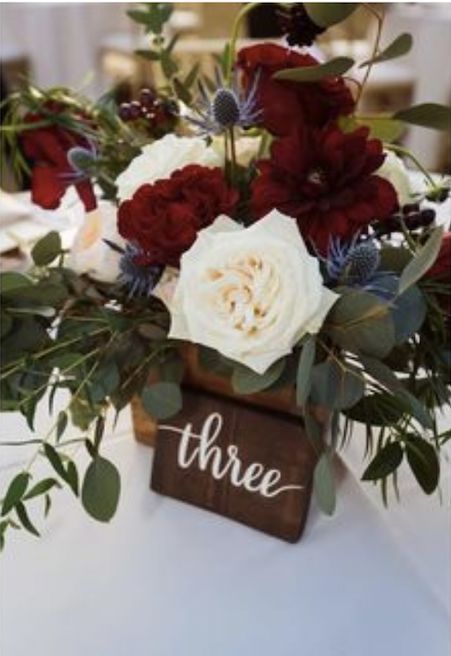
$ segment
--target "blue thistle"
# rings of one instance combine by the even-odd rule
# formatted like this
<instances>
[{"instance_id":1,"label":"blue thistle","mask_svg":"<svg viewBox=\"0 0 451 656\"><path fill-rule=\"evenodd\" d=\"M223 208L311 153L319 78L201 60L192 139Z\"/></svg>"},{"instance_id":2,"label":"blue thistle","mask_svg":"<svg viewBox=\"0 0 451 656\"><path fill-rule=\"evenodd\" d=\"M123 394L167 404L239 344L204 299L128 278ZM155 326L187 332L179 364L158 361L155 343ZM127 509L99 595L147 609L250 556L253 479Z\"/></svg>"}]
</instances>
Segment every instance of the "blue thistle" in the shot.
<instances>
[{"instance_id":1,"label":"blue thistle","mask_svg":"<svg viewBox=\"0 0 451 656\"><path fill-rule=\"evenodd\" d=\"M197 127L201 136L210 136L220 134L233 127L248 127L258 122L263 110L257 108L257 92L259 75L257 74L248 92L243 92L239 87L235 78L231 87L226 87L220 71L216 70L216 78L217 90L212 94L208 93L203 83L199 81L198 85L200 97L195 108L197 116L186 117L189 121Z\"/></svg>"},{"instance_id":2,"label":"blue thistle","mask_svg":"<svg viewBox=\"0 0 451 656\"><path fill-rule=\"evenodd\" d=\"M61 174L67 181L75 184L90 179L96 166L98 157L95 145L90 141L88 147L79 146L75 146L69 149L66 155L68 163L71 168L71 171Z\"/></svg>"},{"instance_id":3,"label":"blue thistle","mask_svg":"<svg viewBox=\"0 0 451 656\"><path fill-rule=\"evenodd\" d=\"M346 243L337 238L330 238L328 253L326 258L320 257L325 266L329 282L335 284L343 284L370 292L385 299L391 299L396 292L397 284L397 277L390 272L378 271L380 263L380 253L372 237L359 241L361 235L357 234L350 242Z\"/></svg>"},{"instance_id":4,"label":"blue thistle","mask_svg":"<svg viewBox=\"0 0 451 656\"><path fill-rule=\"evenodd\" d=\"M124 249L106 240L105 240L111 248L121 253L121 257L119 263L119 283L129 290L129 298L136 296L149 296L158 282L163 271L162 265L147 264L148 257L141 247L132 243L127 243Z\"/></svg>"}]
</instances>

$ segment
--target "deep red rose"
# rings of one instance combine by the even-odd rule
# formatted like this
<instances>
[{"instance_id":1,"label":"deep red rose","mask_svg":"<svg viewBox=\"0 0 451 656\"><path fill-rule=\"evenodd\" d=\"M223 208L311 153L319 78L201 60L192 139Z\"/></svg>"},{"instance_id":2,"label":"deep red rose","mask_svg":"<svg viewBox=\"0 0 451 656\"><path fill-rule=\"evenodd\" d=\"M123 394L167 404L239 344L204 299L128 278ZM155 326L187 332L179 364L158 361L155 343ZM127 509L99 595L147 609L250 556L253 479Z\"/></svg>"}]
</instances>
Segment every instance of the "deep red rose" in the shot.
<instances>
[{"instance_id":1,"label":"deep red rose","mask_svg":"<svg viewBox=\"0 0 451 656\"><path fill-rule=\"evenodd\" d=\"M427 272L427 277L437 279L442 279L447 281L451 281L451 232L447 232L443 238L438 256L434 264Z\"/></svg>"},{"instance_id":2,"label":"deep red rose","mask_svg":"<svg viewBox=\"0 0 451 656\"><path fill-rule=\"evenodd\" d=\"M21 141L24 153L32 162L32 201L45 209L57 209L67 188L74 182L74 171L67 159L67 153L73 147L78 146L89 149L89 144L86 138L79 134L54 124L48 126L24 130L21 136ZM91 182L87 178L73 183L87 212L95 209L97 205ZM29 113L24 118L24 122L29 124L41 122L47 118L45 114L35 113ZM65 108L61 103L49 102L44 106L47 113L59 114ZM88 117L75 115L74 118L86 123Z\"/></svg>"},{"instance_id":3,"label":"deep red rose","mask_svg":"<svg viewBox=\"0 0 451 656\"><path fill-rule=\"evenodd\" d=\"M120 234L126 239L137 244L145 251L148 264L153 264L178 266L181 256L195 241L198 231L210 225L219 214L231 214L238 199L238 193L227 186L222 170L218 168L209 168L194 164L175 171L169 179L158 180L154 183L141 186L130 199L120 204L118 216Z\"/></svg>"},{"instance_id":4,"label":"deep red rose","mask_svg":"<svg viewBox=\"0 0 451 656\"><path fill-rule=\"evenodd\" d=\"M301 54L289 48L274 44L266 43L241 49L238 54L238 66L244 73L245 86L250 86L258 73L258 89L257 96L259 107L263 109L262 124L271 133L279 136L286 135L301 122L317 126L322 126L341 115L347 115L354 110L354 101L352 95L341 77L329 76L318 82L301 83L274 80L272 75L282 69L311 66L320 63L309 54Z\"/></svg>"},{"instance_id":5,"label":"deep red rose","mask_svg":"<svg viewBox=\"0 0 451 656\"><path fill-rule=\"evenodd\" d=\"M385 220L397 207L397 194L389 182L374 174L383 162L384 157L381 141L368 138L368 128L360 128L346 135L334 123L321 130L312 128L299 128L289 136L274 141L271 152L271 159L258 162L260 174L255 180L252 187L252 207L255 218L260 218L274 208L296 218L304 239L311 241L320 252L325 253L331 236L350 238L357 232L365 229L372 220Z\"/></svg>"}]
</instances>

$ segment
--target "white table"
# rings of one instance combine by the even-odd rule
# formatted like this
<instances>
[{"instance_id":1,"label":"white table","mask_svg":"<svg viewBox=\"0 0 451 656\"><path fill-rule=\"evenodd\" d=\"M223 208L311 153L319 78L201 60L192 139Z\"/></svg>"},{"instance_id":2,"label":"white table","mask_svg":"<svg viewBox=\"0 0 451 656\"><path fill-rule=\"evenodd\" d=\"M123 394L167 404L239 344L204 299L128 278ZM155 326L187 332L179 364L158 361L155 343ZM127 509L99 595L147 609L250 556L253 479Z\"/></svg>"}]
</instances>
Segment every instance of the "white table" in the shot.
<instances>
[{"instance_id":1,"label":"white table","mask_svg":"<svg viewBox=\"0 0 451 656\"><path fill-rule=\"evenodd\" d=\"M129 414L124 412L115 436L107 438L103 452L121 468L122 494L117 515L109 525L101 525L88 518L70 492L58 492L49 519L36 522L44 529L40 540L24 533L11 535L0 561L0 652L6 656L58 656L214 656L362 656L398 655L421 656L448 656L450 610L449 606L450 556L449 506L407 487L402 506L392 506L387 512L368 487L363 487L353 475L356 454L352 450L345 455L349 468L336 463L340 481L338 510L332 519L321 516L313 503L304 537L294 546L205 511L155 494L149 490L151 450L132 439ZM1 439L20 439L30 434L21 418L8 413L2 417ZM11 477L12 463L28 455L22 451L3 447L0 491ZM445 470L444 497L449 500L449 474ZM43 431L49 419L40 412L38 425ZM353 442L356 448L363 435L357 430Z\"/></svg>"}]
</instances>

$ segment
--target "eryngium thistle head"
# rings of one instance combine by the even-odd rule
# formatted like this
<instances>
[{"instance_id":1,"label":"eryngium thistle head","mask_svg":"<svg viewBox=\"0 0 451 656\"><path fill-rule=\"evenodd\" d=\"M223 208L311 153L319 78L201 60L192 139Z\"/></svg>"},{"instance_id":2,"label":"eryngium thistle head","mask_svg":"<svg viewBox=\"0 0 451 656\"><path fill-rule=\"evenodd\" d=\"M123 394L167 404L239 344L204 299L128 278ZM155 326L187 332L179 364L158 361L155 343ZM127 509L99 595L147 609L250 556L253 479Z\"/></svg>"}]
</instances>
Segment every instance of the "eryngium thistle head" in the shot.
<instances>
[{"instance_id":1,"label":"eryngium thistle head","mask_svg":"<svg viewBox=\"0 0 451 656\"><path fill-rule=\"evenodd\" d=\"M379 252L373 240L369 239L351 248L345 260L343 273L345 278L351 282L358 285L365 284L375 273L378 268L380 260Z\"/></svg>"},{"instance_id":2,"label":"eryngium thistle head","mask_svg":"<svg viewBox=\"0 0 451 656\"><path fill-rule=\"evenodd\" d=\"M215 121L220 125L224 127L234 126L239 121L240 115L240 111L239 102L234 92L230 89L224 88L219 88L216 92L212 101L212 114Z\"/></svg>"},{"instance_id":3,"label":"eryngium thistle head","mask_svg":"<svg viewBox=\"0 0 451 656\"><path fill-rule=\"evenodd\" d=\"M140 247L132 243L128 243L119 262L120 273L119 278L120 283L129 290L129 297L136 296L149 296L160 278L163 270L162 266L149 264L146 261L146 255Z\"/></svg>"}]
</instances>

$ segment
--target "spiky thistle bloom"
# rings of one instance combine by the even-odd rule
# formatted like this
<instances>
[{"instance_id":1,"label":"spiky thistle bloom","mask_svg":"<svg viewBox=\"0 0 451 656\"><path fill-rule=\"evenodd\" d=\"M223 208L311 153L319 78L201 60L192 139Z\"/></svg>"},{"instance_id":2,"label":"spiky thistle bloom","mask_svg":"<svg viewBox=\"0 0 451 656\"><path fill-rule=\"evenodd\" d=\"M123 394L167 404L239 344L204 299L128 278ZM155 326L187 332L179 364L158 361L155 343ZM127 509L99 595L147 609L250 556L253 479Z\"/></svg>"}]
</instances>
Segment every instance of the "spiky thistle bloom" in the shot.
<instances>
[{"instance_id":1,"label":"spiky thistle bloom","mask_svg":"<svg viewBox=\"0 0 451 656\"><path fill-rule=\"evenodd\" d=\"M319 256L320 260L324 263L328 280L333 284L343 284L370 292L385 299L391 299L396 290L397 277L390 272L379 271L380 259L380 253L372 237L361 240L359 233L349 242L344 242L338 238L330 238L327 257Z\"/></svg>"},{"instance_id":2,"label":"spiky thistle bloom","mask_svg":"<svg viewBox=\"0 0 451 656\"><path fill-rule=\"evenodd\" d=\"M70 172L65 172L61 174L67 183L74 184L85 180L89 180L93 174L97 164L97 160L98 156L96 147L94 143L90 141L88 147L80 146L75 146L69 149L66 156L67 157L67 161L71 168Z\"/></svg>"},{"instance_id":3,"label":"spiky thistle bloom","mask_svg":"<svg viewBox=\"0 0 451 656\"><path fill-rule=\"evenodd\" d=\"M138 296L149 296L159 280L163 271L163 267L159 265L149 264L147 255L138 245L131 243L127 243L125 249L120 249L122 256L119 262L119 267L120 273L119 278L119 282L129 290L129 297Z\"/></svg>"},{"instance_id":4,"label":"spiky thistle bloom","mask_svg":"<svg viewBox=\"0 0 451 656\"><path fill-rule=\"evenodd\" d=\"M195 109L196 115L187 117L188 121L197 127L200 136L211 136L220 134L234 127L248 127L255 124L259 121L262 111L257 106L258 75L256 75L253 82L246 93L242 90L235 79L230 87L226 86L221 73L216 69L216 90L210 94L203 83L199 81L198 86L200 95Z\"/></svg>"}]
</instances>

